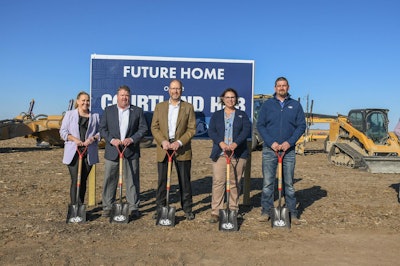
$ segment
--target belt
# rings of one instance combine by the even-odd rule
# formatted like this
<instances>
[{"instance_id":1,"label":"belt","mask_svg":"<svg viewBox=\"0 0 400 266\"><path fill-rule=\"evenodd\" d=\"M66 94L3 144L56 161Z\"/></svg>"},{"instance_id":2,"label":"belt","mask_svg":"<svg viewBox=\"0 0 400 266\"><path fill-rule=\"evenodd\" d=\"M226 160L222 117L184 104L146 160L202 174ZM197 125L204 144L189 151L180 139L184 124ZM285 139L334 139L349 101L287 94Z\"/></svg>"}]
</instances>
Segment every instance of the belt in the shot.
<instances>
[{"instance_id":1,"label":"belt","mask_svg":"<svg viewBox=\"0 0 400 266\"><path fill-rule=\"evenodd\" d=\"M169 141L170 143L175 142L175 139L173 138L171 139L169 139Z\"/></svg>"}]
</instances>

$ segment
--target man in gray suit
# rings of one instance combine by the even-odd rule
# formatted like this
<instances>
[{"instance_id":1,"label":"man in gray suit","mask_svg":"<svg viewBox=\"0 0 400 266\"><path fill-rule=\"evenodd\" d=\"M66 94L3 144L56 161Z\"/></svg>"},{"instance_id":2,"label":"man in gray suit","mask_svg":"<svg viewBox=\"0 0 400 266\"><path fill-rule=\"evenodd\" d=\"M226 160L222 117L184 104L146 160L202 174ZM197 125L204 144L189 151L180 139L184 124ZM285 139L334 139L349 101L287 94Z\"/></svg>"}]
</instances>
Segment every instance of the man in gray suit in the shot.
<instances>
[{"instance_id":1,"label":"man in gray suit","mask_svg":"<svg viewBox=\"0 0 400 266\"><path fill-rule=\"evenodd\" d=\"M140 150L140 141L146 133L148 129L144 114L142 109L130 104L131 93L128 86L124 85L118 88L117 93L117 104L106 107L100 121L99 130L106 143L105 150L105 173L103 185L102 201L103 207L103 217L109 217L112 206L116 199L116 192L118 180L119 166L119 154L117 148L122 145L126 147L124 154L124 167L126 191L126 197L129 207L131 218L138 218L140 215L139 209L140 199L139 164Z\"/></svg>"}]
</instances>

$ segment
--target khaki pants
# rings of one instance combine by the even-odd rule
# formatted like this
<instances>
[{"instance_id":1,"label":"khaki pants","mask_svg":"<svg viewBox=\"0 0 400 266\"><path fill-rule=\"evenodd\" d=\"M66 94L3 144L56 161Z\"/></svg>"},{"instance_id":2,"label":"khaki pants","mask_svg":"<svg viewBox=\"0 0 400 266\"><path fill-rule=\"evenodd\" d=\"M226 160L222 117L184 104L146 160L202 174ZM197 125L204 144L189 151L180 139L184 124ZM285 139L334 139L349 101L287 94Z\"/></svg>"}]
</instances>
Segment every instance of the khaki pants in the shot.
<instances>
[{"instance_id":1,"label":"khaki pants","mask_svg":"<svg viewBox=\"0 0 400 266\"><path fill-rule=\"evenodd\" d=\"M224 208L224 201L226 189L225 187L226 181L226 175L227 165L225 156L220 156L216 162L213 162L213 173L212 196L212 203L211 201L212 214L219 215L219 210ZM238 210L239 208L240 183L246 164L246 159L240 158L232 158L230 166L230 191L229 208L232 210Z\"/></svg>"}]
</instances>

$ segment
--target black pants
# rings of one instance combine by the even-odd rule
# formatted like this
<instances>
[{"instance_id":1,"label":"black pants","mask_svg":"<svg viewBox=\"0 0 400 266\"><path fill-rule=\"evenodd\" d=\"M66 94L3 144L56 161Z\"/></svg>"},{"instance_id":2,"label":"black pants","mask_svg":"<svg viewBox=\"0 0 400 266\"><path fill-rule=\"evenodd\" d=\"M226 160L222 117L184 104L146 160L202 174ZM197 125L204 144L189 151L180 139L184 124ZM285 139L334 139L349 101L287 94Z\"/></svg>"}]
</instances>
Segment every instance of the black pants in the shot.
<instances>
[{"instance_id":1,"label":"black pants","mask_svg":"<svg viewBox=\"0 0 400 266\"><path fill-rule=\"evenodd\" d=\"M174 156L173 161L174 165L175 163L176 171L178 176L179 188L182 209L183 209L185 213L192 212L192 199L191 176L191 160L183 161L178 161ZM157 208L159 208L166 205L166 186L167 182L168 160L167 156L163 162L158 162L158 186L156 194L156 200ZM171 184L174 184L174 179L171 175Z\"/></svg>"},{"instance_id":2,"label":"black pants","mask_svg":"<svg viewBox=\"0 0 400 266\"><path fill-rule=\"evenodd\" d=\"M68 166L69 172L70 172L71 180L70 192L71 204L73 205L77 204L76 200L77 190L78 165L78 153L76 153L72 161ZM87 158L85 155L82 160L81 181L79 196L80 203L84 203L84 199L86 192L86 190L87 178L89 174L92 167L88 163Z\"/></svg>"}]
</instances>

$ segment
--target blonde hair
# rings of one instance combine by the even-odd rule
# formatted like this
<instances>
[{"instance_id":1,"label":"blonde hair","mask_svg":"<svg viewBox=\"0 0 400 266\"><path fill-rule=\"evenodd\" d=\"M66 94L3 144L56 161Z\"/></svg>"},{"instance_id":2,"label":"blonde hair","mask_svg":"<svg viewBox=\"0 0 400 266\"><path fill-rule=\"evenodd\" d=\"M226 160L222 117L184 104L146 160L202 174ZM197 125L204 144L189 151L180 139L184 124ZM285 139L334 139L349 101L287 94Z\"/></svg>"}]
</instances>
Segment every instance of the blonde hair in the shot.
<instances>
[{"instance_id":1,"label":"blonde hair","mask_svg":"<svg viewBox=\"0 0 400 266\"><path fill-rule=\"evenodd\" d=\"M87 95L89 98L90 100L90 95L86 92L84 91L80 91L82 92L79 92L76 98L74 106L75 110L78 106L77 101L82 95Z\"/></svg>"}]
</instances>

